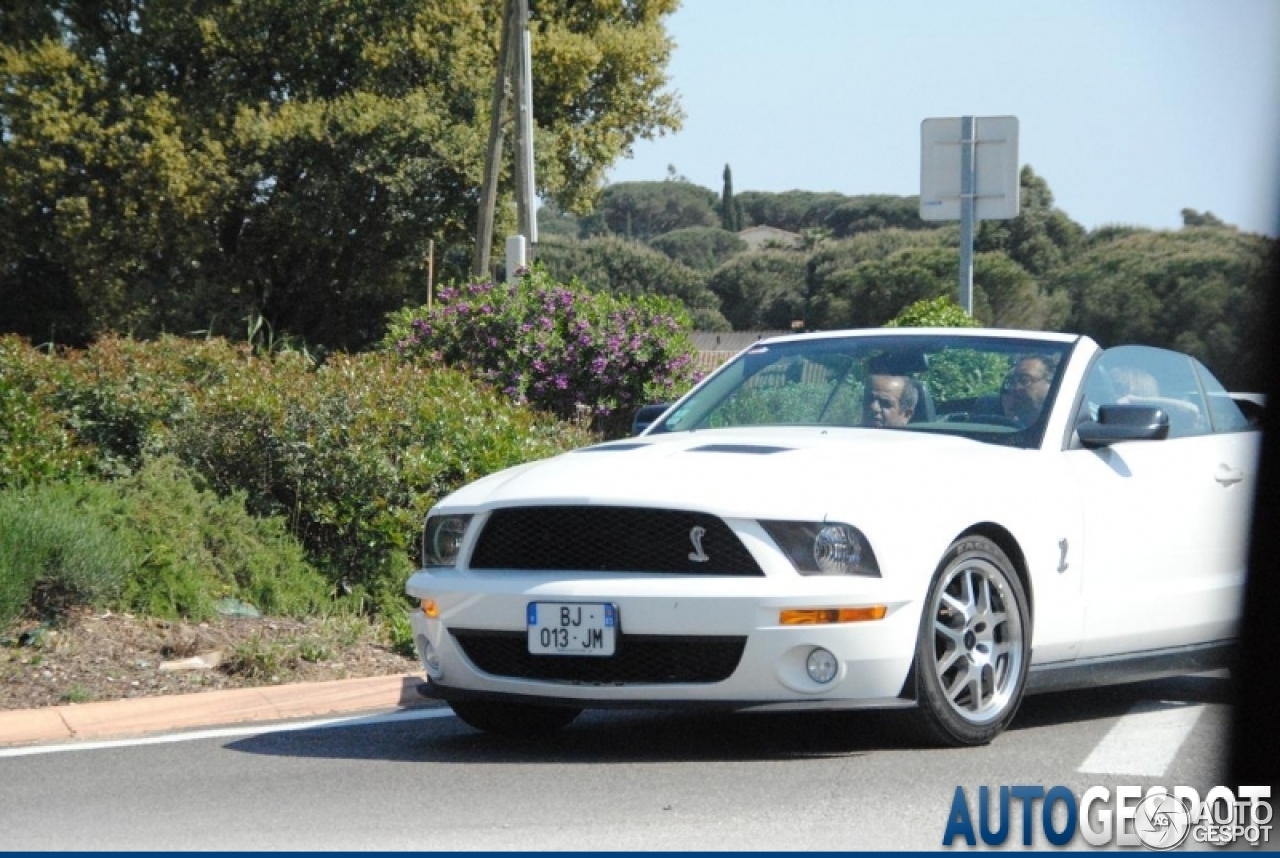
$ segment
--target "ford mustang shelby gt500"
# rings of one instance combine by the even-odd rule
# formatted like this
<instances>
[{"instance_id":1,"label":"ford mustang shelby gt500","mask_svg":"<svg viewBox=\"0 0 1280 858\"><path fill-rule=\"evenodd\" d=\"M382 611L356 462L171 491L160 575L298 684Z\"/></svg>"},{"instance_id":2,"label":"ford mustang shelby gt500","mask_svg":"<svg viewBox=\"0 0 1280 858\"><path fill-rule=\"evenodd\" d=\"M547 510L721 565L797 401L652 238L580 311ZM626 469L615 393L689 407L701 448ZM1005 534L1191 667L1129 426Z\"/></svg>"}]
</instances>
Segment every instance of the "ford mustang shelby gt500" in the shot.
<instances>
[{"instance_id":1,"label":"ford mustang shelby gt500","mask_svg":"<svg viewBox=\"0 0 1280 858\"><path fill-rule=\"evenodd\" d=\"M880 329L793 335L758 342L720 368L630 439L600 444L490 475L444 498L425 519L422 566L408 581L415 641L427 675L423 693L445 700L466 723L485 731L533 733L565 726L585 707L699 706L729 709L909 708L932 740L958 745L987 743L1010 723L1025 693L1223 667L1239 613L1259 433L1257 401L1229 394L1200 362L1184 354L1142 346L1101 347L1081 335L977 329Z\"/></svg>"}]
</instances>

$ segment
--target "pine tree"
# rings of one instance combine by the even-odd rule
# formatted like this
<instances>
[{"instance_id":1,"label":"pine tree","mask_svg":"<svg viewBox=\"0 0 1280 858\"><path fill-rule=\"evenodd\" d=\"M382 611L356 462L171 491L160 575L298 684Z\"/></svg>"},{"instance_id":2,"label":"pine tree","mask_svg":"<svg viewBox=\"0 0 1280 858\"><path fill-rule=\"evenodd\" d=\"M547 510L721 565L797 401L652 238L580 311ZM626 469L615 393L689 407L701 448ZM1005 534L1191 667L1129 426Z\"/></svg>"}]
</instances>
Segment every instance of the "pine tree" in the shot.
<instances>
[{"instance_id":1,"label":"pine tree","mask_svg":"<svg viewBox=\"0 0 1280 858\"><path fill-rule=\"evenodd\" d=\"M723 173L724 180L721 204L721 221L724 229L733 232L739 231L741 222L740 209L735 200L733 194L732 175L730 167L727 163Z\"/></svg>"}]
</instances>

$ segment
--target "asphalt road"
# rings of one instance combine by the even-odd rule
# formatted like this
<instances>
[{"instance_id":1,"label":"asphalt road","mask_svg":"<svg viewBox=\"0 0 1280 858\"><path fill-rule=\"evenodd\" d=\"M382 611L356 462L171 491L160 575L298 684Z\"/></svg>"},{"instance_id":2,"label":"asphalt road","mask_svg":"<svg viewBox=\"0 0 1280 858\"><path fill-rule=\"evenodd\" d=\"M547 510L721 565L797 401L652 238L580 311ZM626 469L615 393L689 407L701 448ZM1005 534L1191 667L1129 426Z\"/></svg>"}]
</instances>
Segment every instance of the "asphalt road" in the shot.
<instances>
[{"instance_id":1,"label":"asphalt road","mask_svg":"<svg viewBox=\"0 0 1280 858\"><path fill-rule=\"evenodd\" d=\"M917 747L892 713L715 716L644 712L589 712L564 731L537 743L520 743L475 733L442 708L282 731L256 724L231 735L170 736L161 741L56 746L0 759L0 849L114 850L263 849L352 850L801 850L940 849L957 785L975 802L979 786L1063 784L1079 796L1092 785L1191 785L1202 795L1223 780L1225 734L1229 719L1227 680L1215 675L1028 698L1013 728L987 748L942 750ZM1021 808L1013 803L1009 846L1021 848ZM1036 808L1032 845L1046 848Z\"/></svg>"}]
</instances>

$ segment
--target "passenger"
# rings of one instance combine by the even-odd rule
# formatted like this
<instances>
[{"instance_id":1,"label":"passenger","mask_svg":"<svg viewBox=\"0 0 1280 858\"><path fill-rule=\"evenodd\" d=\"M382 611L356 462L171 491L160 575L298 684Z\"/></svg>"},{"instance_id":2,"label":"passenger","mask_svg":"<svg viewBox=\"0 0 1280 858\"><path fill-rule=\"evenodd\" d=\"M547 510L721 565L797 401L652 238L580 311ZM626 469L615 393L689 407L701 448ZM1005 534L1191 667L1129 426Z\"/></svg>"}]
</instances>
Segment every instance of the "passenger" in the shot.
<instances>
[{"instance_id":1,"label":"passenger","mask_svg":"<svg viewBox=\"0 0 1280 858\"><path fill-rule=\"evenodd\" d=\"M1108 374L1120 402L1126 402L1135 397L1142 398L1151 398L1160 396L1157 382L1151 374L1143 370L1132 367L1115 367L1110 370Z\"/></svg>"},{"instance_id":2,"label":"passenger","mask_svg":"<svg viewBox=\"0 0 1280 858\"><path fill-rule=\"evenodd\" d=\"M1020 359L1005 378L1001 390L1001 409L1005 416L1015 419L1023 426L1031 425L1040 415L1057 367L1057 359L1050 356L1032 355Z\"/></svg>"},{"instance_id":3,"label":"passenger","mask_svg":"<svg viewBox=\"0 0 1280 858\"><path fill-rule=\"evenodd\" d=\"M1133 367L1123 366L1110 369L1108 375L1115 391L1117 404L1137 404L1159 406L1168 414L1171 424L1171 431L1174 436L1197 434L1206 429L1199 408L1191 402L1161 395L1158 383L1152 375L1144 370Z\"/></svg>"},{"instance_id":4,"label":"passenger","mask_svg":"<svg viewBox=\"0 0 1280 858\"><path fill-rule=\"evenodd\" d=\"M863 425L882 427L895 427L907 425L913 416L918 400L918 392L914 383L906 376L883 374L873 374L869 376L863 403Z\"/></svg>"}]
</instances>

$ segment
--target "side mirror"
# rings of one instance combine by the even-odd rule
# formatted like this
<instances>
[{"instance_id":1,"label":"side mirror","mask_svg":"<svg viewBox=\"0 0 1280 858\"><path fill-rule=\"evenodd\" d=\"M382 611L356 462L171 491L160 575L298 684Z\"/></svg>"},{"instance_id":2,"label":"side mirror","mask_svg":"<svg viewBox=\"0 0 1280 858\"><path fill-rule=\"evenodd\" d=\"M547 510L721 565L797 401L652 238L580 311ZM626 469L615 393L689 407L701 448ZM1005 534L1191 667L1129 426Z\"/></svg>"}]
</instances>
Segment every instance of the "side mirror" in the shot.
<instances>
[{"instance_id":1,"label":"side mirror","mask_svg":"<svg viewBox=\"0 0 1280 858\"><path fill-rule=\"evenodd\" d=\"M1165 440L1169 434L1170 427L1168 414L1159 407L1140 405L1117 405L1101 405L1097 420L1086 420L1079 423L1076 430L1082 445L1088 448L1104 447L1120 441L1143 440Z\"/></svg>"},{"instance_id":2,"label":"side mirror","mask_svg":"<svg viewBox=\"0 0 1280 858\"><path fill-rule=\"evenodd\" d=\"M638 435L645 431L659 417L671 406L668 402L643 406L636 413L633 419L631 435Z\"/></svg>"}]
</instances>

